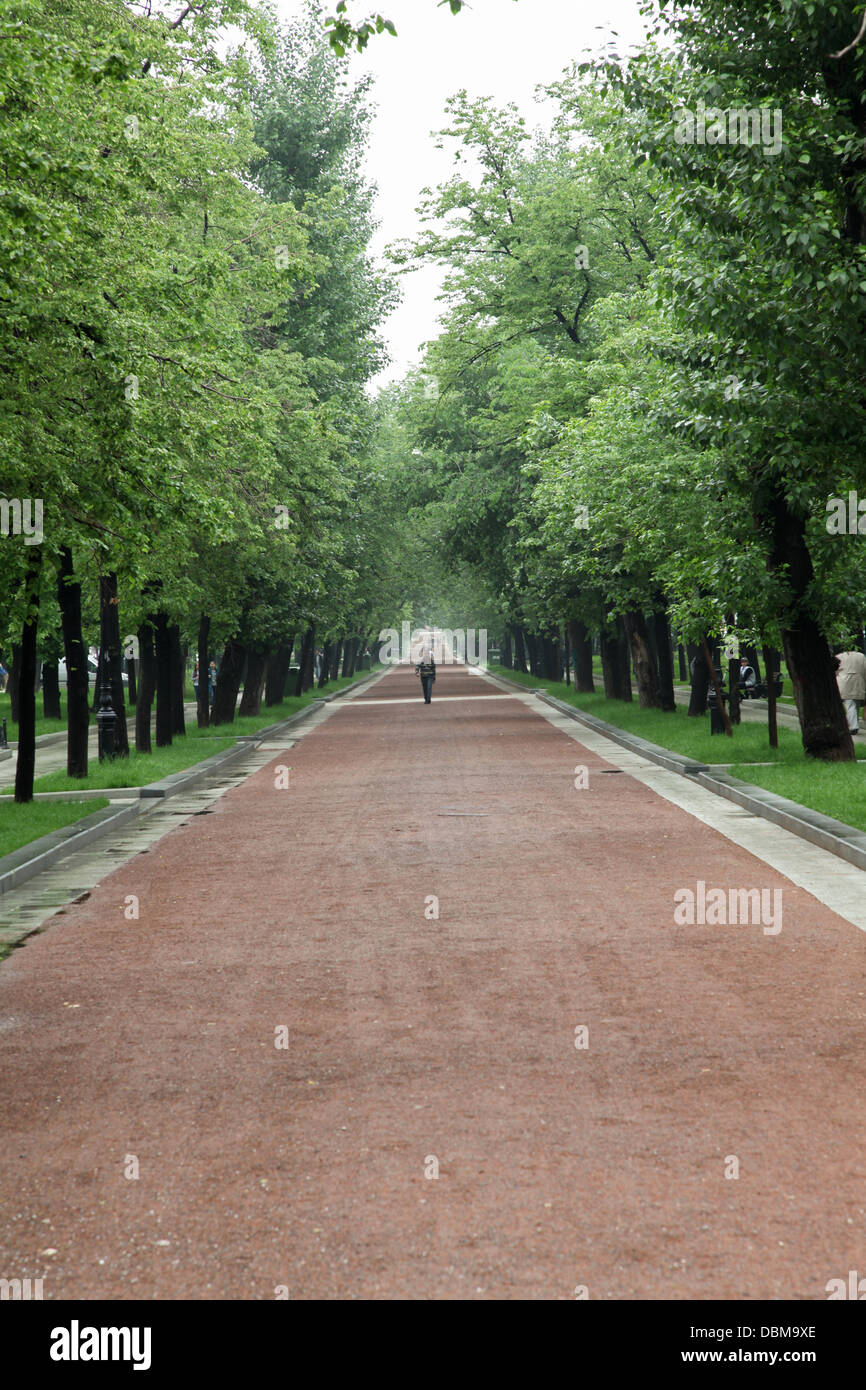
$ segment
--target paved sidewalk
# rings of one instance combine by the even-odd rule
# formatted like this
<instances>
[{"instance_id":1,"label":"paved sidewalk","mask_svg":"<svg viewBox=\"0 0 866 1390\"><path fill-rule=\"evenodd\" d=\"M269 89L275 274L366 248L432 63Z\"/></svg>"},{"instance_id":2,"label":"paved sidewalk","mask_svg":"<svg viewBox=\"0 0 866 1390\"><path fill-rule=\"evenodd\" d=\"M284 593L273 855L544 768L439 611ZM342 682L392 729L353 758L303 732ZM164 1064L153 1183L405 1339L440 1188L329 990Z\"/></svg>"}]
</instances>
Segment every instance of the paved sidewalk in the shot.
<instances>
[{"instance_id":1,"label":"paved sidewalk","mask_svg":"<svg viewBox=\"0 0 866 1390\"><path fill-rule=\"evenodd\" d=\"M660 769L619 768L608 742L465 669L441 670L429 708L405 669L331 706L295 747L276 739L268 764L101 882L0 966L0 1275L45 1278L45 1298L486 1298L591 1299L826 1298L825 1283L864 1265L863 1125L866 1118L866 935L767 862L704 820L705 801L681 807ZM781 891L781 931L765 925L677 925L674 896L698 886Z\"/></svg>"}]
</instances>

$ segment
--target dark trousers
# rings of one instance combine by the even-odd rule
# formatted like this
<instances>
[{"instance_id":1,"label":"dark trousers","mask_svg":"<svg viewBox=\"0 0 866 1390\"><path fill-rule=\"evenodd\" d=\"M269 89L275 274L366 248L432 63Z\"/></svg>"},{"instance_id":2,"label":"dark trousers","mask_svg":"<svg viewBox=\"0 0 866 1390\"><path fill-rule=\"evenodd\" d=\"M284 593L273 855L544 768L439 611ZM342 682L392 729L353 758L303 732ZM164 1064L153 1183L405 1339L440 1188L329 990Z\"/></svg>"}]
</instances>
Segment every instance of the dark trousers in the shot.
<instances>
[{"instance_id":1,"label":"dark trousers","mask_svg":"<svg viewBox=\"0 0 866 1390\"><path fill-rule=\"evenodd\" d=\"M434 678L432 675L426 676L422 675L421 680L425 703L430 703L431 701Z\"/></svg>"}]
</instances>

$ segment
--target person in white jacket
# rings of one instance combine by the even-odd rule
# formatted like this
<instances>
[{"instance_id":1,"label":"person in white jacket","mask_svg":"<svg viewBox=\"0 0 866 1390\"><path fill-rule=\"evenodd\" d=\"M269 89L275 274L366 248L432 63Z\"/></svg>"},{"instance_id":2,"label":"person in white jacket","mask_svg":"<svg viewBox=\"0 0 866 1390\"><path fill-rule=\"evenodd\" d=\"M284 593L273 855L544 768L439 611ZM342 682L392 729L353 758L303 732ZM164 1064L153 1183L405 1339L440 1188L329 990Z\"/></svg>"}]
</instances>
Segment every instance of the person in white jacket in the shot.
<instances>
[{"instance_id":1,"label":"person in white jacket","mask_svg":"<svg viewBox=\"0 0 866 1390\"><path fill-rule=\"evenodd\" d=\"M856 649L851 651L838 651L837 685L846 710L849 730L853 735L857 735L859 728L860 710L866 698L866 655Z\"/></svg>"}]
</instances>

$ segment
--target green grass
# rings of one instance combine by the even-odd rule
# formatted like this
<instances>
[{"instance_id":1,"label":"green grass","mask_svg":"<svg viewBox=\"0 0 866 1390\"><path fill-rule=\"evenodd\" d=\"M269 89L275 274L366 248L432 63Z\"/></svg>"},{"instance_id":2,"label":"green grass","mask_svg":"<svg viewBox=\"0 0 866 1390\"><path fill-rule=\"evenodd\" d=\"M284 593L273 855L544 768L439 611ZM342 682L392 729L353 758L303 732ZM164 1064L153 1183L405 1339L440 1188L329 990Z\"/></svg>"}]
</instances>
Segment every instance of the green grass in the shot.
<instances>
[{"instance_id":1,"label":"green grass","mask_svg":"<svg viewBox=\"0 0 866 1390\"><path fill-rule=\"evenodd\" d=\"M70 779L63 768L36 778L33 789L38 792L65 791L79 789L113 789L125 787L140 787L182 770L234 744L234 737L230 735L213 740L204 750L199 740L188 736L176 737L171 747L156 749L150 754L131 752L128 758L99 763L94 757L89 761L89 776L85 779ZM7 797L12 793L10 788L0 794Z\"/></svg>"},{"instance_id":2,"label":"green grass","mask_svg":"<svg viewBox=\"0 0 866 1390\"><path fill-rule=\"evenodd\" d=\"M40 712L42 708L42 698L41 693L37 695L36 735L66 731L65 700L65 693L61 690L61 709L65 712L60 720L51 719L47 720L43 718ZM7 722L7 736L10 743L17 740L17 723L12 722L11 711L11 698L7 691L0 694L0 720L5 718Z\"/></svg>"},{"instance_id":3,"label":"green grass","mask_svg":"<svg viewBox=\"0 0 866 1390\"><path fill-rule=\"evenodd\" d=\"M671 713L641 709L637 702L607 700L602 694L589 695L577 694L572 686L510 671L501 666L490 666L491 673L502 675L530 688L541 686L557 697L583 711L679 754L708 764L766 762L807 766L799 732L783 728L778 729L779 747L774 750L769 747L767 728L764 722L744 722L734 727L732 739L722 735L711 735L709 731L709 715L689 719L682 707ZM866 746L857 749L859 758L866 758ZM810 771L816 765L810 760L807 767Z\"/></svg>"},{"instance_id":4,"label":"green grass","mask_svg":"<svg viewBox=\"0 0 866 1390\"><path fill-rule=\"evenodd\" d=\"M0 856L8 854L28 843L109 805L107 798L93 798L86 801L42 802L32 802L19 805L8 801L0 805Z\"/></svg>"},{"instance_id":5,"label":"green grass","mask_svg":"<svg viewBox=\"0 0 866 1390\"><path fill-rule=\"evenodd\" d=\"M761 787L861 830L866 830L866 768L863 763L824 763L809 760L808 764L797 766L764 767L732 766L730 770L731 775ZM857 750L861 757L864 750Z\"/></svg>"}]
</instances>

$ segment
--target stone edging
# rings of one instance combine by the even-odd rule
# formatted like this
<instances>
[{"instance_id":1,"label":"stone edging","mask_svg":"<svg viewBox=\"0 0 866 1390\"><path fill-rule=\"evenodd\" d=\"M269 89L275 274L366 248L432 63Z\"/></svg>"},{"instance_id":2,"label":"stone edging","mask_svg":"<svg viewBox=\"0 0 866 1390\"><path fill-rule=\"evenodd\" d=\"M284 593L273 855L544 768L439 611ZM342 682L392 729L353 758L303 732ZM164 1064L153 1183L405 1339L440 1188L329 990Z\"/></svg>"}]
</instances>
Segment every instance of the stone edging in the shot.
<instances>
[{"instance_id":1,"label":"stone edging","mask_svg":"<svg viewBox=\"0 0 866 1390\"><path fill-rule=\"evenodd\" d=\"M671 752L634 735L629 734L550 695L542 688L527 687L497 675L490 677L524 693L537 694L543 702L626 748L669 770L692 778L708 790L734 802L758 817L768 820L866 871L866 833L777 794Z\"/></svg>"},{"instance_id":2,"label":"stone edging","mask_svg":"<svg viewBox=\"0 0 866 1390\"><path fill-rule=\"evenodd\" d=\"M62 827L23 846L0 859L0 896L58 862L61 858L117 829L140 814L142 804L137 800L124 806L103 808L67 826Z\"/></svg>"}]
</instances>

